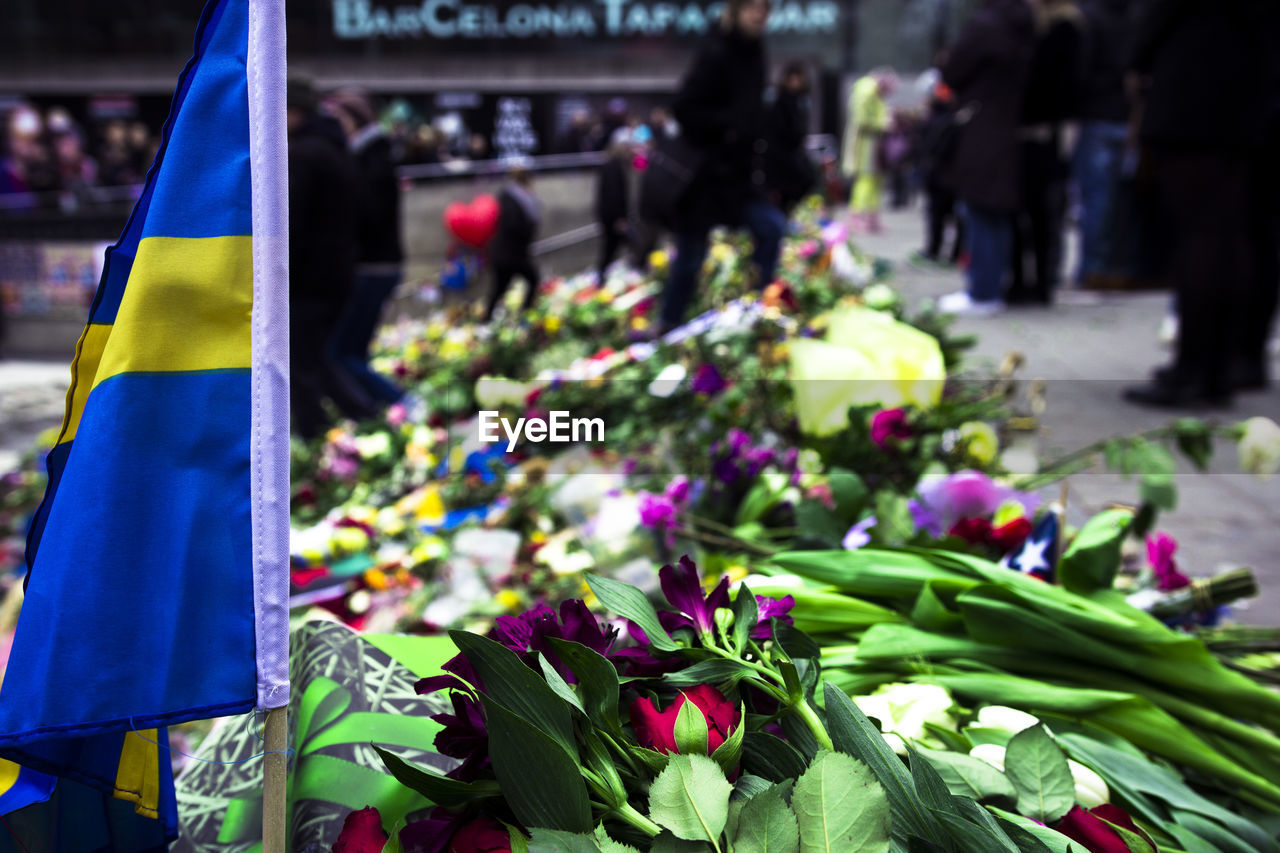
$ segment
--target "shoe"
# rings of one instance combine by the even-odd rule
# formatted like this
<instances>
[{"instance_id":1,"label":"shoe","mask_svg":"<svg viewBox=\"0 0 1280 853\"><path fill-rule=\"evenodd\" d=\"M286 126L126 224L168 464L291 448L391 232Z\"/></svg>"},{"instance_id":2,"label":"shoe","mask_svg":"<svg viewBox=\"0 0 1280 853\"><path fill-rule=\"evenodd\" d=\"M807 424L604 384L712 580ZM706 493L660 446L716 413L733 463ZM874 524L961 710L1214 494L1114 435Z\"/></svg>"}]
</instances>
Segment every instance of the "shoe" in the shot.
<instances>
[{"instance_id":1,"label":"shoe","mask_svg":"<svg viewBox=\"0 0 1280 853\"><path fill-rule=\"evenodd\" d=\"M1250 361L1240 360L1232 365L1229 372L1229 377L1232 387L1238 391L1250 392L1267 390L1270 386L1268 365L1264 360Z\"/></svg>"},{"instance_id":2,"label":"shoe","mask_svg":"<svg viewBox=\"0 0 1280 853\"><path fill-rule=\"evenodd\" d=\"M1160 376L1169 374L1157 371L1156 378L1146 385L1129 387L1124 390L1123 397L1126 401L1141 405L1157 408L1176 409L1229 409L1233 403L1230 392L1209 391L1193 385L1177 384Z\"/></svg>"},{"instance_id":3,"label":"shoe","mask_svg":"<svg viewBox=\"0 0 1280 853\"><path fill-rule=\"evenodd\" d=\"M1004 302L1000 300L978 301L973 300L967 291L959 291L941 296L937 303L938 310L944 313L965 316L979 317L990 316L1003 312L1005 308Z\"/></svg>"},{"instance_id":4,"label":"shoe","mask_svg":"<svg viewBox=\"0 0 1280 853\"><path fill-rule=\"evenodd\" d=\"M1157 339L1160 345L1166 347L1172 347L1177 343L1179 332L1179 317L1175 314L1168 314L1162 320L1158 330Z\"/></svg>"}]
</instances>

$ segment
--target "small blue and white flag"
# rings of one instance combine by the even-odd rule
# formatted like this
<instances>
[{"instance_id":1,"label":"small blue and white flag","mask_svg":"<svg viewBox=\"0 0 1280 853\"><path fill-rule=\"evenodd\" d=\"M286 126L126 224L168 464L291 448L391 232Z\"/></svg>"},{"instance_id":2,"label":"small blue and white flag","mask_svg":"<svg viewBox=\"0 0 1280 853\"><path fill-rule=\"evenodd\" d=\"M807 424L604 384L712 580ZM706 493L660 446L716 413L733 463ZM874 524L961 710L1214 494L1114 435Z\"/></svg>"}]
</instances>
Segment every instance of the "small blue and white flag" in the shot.
<instances>
[{"instance_id":1,"label":"small blue and white flag","mask_svg":"<svg viewBox=\"0 0 1280 853\"><path fill-rule=\"evenodd\" d=\"M1002 559L1001 565L1019 572L1033 576L1050 583L1055 582L1058 545L1060 530L1058 513L1051 511L1044 514L1036 524L1025 542L1016 550Z\"/></svg>"}]
</instances>

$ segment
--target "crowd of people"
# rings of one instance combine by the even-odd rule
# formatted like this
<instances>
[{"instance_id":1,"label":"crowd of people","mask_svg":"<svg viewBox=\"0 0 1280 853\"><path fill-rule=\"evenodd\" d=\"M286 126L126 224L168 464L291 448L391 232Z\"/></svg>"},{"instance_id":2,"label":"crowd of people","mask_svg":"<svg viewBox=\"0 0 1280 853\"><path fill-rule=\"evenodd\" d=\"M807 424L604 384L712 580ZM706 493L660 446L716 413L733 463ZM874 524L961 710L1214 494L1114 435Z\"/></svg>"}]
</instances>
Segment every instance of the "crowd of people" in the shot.
<instances>
[{"instance_id":1,"label":"crowd of people","mask_svg":"<svg viewBox=\"0 0 1280 853\"><path fill-rule=\"evenodd\" d=\"M141 120L108 119L87 127L78 122L67 108L55 105L43 111L32 104L21 103L9 111L0 143L0 194L11 207L75 210L107 198L103 193L104 188L136 186L141 183L155 155L159 137L149 125Z\"/></svg>"}]
</instances>

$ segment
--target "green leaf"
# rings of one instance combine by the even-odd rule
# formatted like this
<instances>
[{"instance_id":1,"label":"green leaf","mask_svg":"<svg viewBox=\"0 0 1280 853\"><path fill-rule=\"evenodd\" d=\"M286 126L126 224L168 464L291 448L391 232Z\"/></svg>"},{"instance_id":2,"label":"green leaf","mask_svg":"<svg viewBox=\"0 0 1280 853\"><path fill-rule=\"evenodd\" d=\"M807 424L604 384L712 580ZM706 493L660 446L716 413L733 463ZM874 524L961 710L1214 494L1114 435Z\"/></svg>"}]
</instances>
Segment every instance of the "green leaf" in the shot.
<instances>
[{"instance_id":1,"label":"green leaf","mask_svg":"<svg viewBox=\"0 0 1280 853\"><path fill-rule=\"evenodd\" d=\"M750 635L756 626L759 616L757 603L754 595L744 582L739 588L731 610L734 615L733 638L736 654L742 655L747 646L750 639Z\"/></svg>"},{"instance_id":2,"label":"green leaf","mask_svg":"<svg viewBox=\"0 0 1280 853\"><path fill-rule=\"evenodd\" d=\"M730 802L738 800L746 801L761 793L773 787L773 783L761 777L747 773L743 773L734 784L734 789Z\"/></svg>"},{"instance_id":3,"label":"green leaf","mask_svg":"<svg viewBox=\"0 0 1280 853\"><path fill-rule=\"evenodd\" d=\"M745 706L740 706L740 722L721 745L712 753L711 757L721 768L725 773L727 777L732 775L738 768L741 762L742 750L746 727L745 723L746 717Z\"/></svg>"},{"instance_id":4,"label":"green leaf","mask_svg":"<svg viewBox=\"0 0 1280 853\"><path fill-rule=\"evenodd\" d=\"M696 842L679 839L669 831L665 831L653 839L650 849L650 853L706 853L713 849L705 842Z\"/></svg>"},{"instance_id":5,"label":"green leaf","mask_svg":"<svg viewBox=\"0 0 1280 853\"><path fill-rule=\"evenodd\" d=\"M602 853L639 853L635 847L623 844L612 839L601 824L596 829L594 837Z\"/></svg>"},{"instance_id":6,"label":"green leaf","mask_svg":"<svg viewBox=\"0 0 1280 853\"><path fill-rule=\"evenodd\" d=\"M864 507L869 496L870 492L861 477L851 471L841 468L832 468L828 475L828 482L839 518L844 521L852 522Z\"/></svg>"},{"instance_id":7,"label":"green leaf","mask_svg":"<svg viewBox=\"0 0 1280 853\"><path fill-rule=\"evenodd\" d=\"M504 797L515 816L523 826L563 830L569 832L591 832L593 825L586 787L580 774L578 758L572 758L545 732L508 709L488 695L482 694L481 698L485 708L489 734L489 750L496 777Z\"/></svg>"},{"instance_id":8,"label":"green leaf","mask_svg":"<svg viewBox=\"0 0 1280 853\"><path fill-rule=\"evenodd\" d=\"M629 746L628 749L633 758L637 758L648 767L651 773L655 776L665 770L671 755L646 748L635 746Z\"/></svg>"},{"instance_id":9,"label":"green leaf","mask_svg":"<svg viewBox=\"0 0 1280 853\"><path fill-rule=\"evenodd\" d=\"M982 853L996 853L1003 850L1007 853L1020 853L1019 849L1002 830L997 829L995 834L956 814L949 806L947 809L932 808L931 810L943 826L958 849L966 851L982 851Z\"/></svg>"},{"instance_id":10,"label":"green leaf","mask_svg":"<svg viewBox=\"0 0 1280 853\"><path fill-rule=\"evenodd\" d=\"M883 790L869 767L845 754L823 750L795 785L791 806L798 821L801 853L887 853L890 846L891 811Z\"/></svg>"},{"instance_id":11,"label":"green leaf","mask_svg":"<svg viewBox=\"0 0 1280 853\"><path fill-rule=\"evenodd\" d=\"M988 763L962 753L920 748L919 752L933 767L946 784L951 794L1010 808L1016 807L1017 792L1004 774Z\"/></svg>"},{"instance_id":12,"label":"green leaf","mask_svg":"<svg viewBox=\"0 0 1280 853\"><path fill-rule=\"evenodd\" d=\"M795 508L795 525L802 540L806 543L833 548L838 546L846 533L849 525L842 525L838 517L820 501L813 499L803 499Z\"/></svg>"},{"instance_id":13,"label":"green leaf","mask_svg":"<svg viewBox=\"0 0 1280 853\"><path fill-rule=\"evenodd\" d=\"M805 771L806 765L804 758L793 746L773 735L763 732L755 731L745 733L743 744L743 767L754 774L774 782L782 782L789 779L795 779Z\"/></svg>"},{"instance_id":14,"label":"green leaf","mask_svg":"<svg viewBox=\"0 0 1280 853\"><path fill-rule=\"evenodd\" d=\"M1011 739L1006 749L1005 762L1006 775L1018 794L1018 812L1046 824L1052 824L1064 816L1075 803L1074 784L1066 758L1061 749L1052 739L1042 724L1020 732Z\"/></svg>"},{"instance_id":15,"label":"green leaf","mask_svg":"<svg viewBox=\"0 0 1280 853\"><path fill-rule=\"evenodd\" d=\"M889 490L883 490L876 493L875 502L877 523L873 529L873 537L881 544L898 545L910 541L916 532L915 525L907 497Z\"/></svg>"},{"instance_id":16,"label":"green leaf","mask_svg":"<svg viewBox=\"0 0 1280 853\"><path fill-rule=\"evenodd\" d=\"M680 648L660 625L656 612L646 596L638 589L626 583L595 575L589 574L585 577L587 584L603 605L612 612L633 622L644 631L652 647L661 651L675 651Z\"/></svg>"},{"instance_id":17,"label":"green leaf","mask_svg":"<svg viewBox=\"0 0 1280 853\"><path fill-rule=\"evenodd\" d=\"M1172 475L1158 474L1144 476L1141 480L1139 490L1140 498L1144 503L1148 503L1161 510L1172 511L1176 509L1178 492Z\"/></svg>"},{"instance_id":18,"label":"green leaf","mask_svg":"<svg viewBox=\"0 0 1280 853\"><path fill-rule=\"evenodd\" d=\"M1179 418L1174 425L1176 442L1179 449L1200 471L1206 471L1213 453L1212 431L1206 423L1194 418Z\"/></svg>"},{"instance_id":19,"label":"green leaf","mask_svg":"<svg viewBox=\"0 0 1280 853\"><path fill-rule=\"evenodd\" d=\"M461 806L486 797L495 797L501 794L498 783L486 779L468 783L447 778L424 770L373 744L374 749L382 760L389 773L402 784L420 793L434 804L449 807Z\"/></svg>"},{"instance_id":20,"label":"green leaf","mask_svg":"<svg viewBox=\"0 0 1280 853\"><path fill-rule=\"evenodd\" d=\"M1127 829L1104 819L1101 819L1106 826L1117 834L1126 845L1131 853L1157 853L1155 846L1142 836Z\"/></svg>"},{"instance_id":21,"label":"green leaf","mask_svg":"<svg viewBox=\"0 0 1280 853\"><path fill-rule=\"evenodd\" d=\"M488 697L528 722L536 729L551 737L569 755L576 759L577 751L573 738L570 712L561 697L511 650L492 640L469 632L455 630L448 633L475 669L485 686Z\"/></svg>"},{"instance_id":22,"label":"green leaf","mask_svg":"<svg viewBox=\"0 0 1280 853\"><path fill-rule=\"evenodd\" d=\"M1121 509L1113 509L1099 513L1086 522L1063 555L1057 569L1063 586L1072 592L1087 595L1097 590L1111 588L1120 565L1122 544L1133 520L1132 512Z\"/></svg>"},{"instance_id":23,"label":"green leaf","mask_svg":"<svg viewBox=\"0 0 1280 853\"><path fill-rule=\"evenodd\" d=\"M542 828L533 828L528 846L529 853L601 853L601 848L592 835Z\"/></svg>"},{"instance_id":24,"label":"green leaf","mask_svg":"<svg viewBox=\"0 0 1280 853\"><path fill-rule=\"evenodd\" d=\"M774 787L751 798L743 811L733 842L734 853L797 853L800 843L797 819L782 797L781 791Z\"/></svg>"},{"instance_id":25,"label":"green leaf","mask_svg":"<svg viewBox=\"0 0 1280 853\"><path fill-rule=\"evenodd\" d=\"M1263 849L1252 845L1231 832L1222 825L1200 814L1194 812L1172 809L1171 814L1173 822L1179 827L1192 834L1202 842L1207 842L1208 847L1218 853L1249 853ZM1173 828L1165 827L1172 832Z\"/></svg>"},{"instance_id":26,"label":"green leaf","mask_svg":"<svg viewBox=\"0 0 1280 853\"><path fill-rule=\"evenodd\" d=\"M511 848L511 853L529 853L529 839L525 837L524 833L521 829L503 821L503 826L507 830Z\"/></svg>"},{"instance_id":27,"label":"green leaf","mask_svg":"<svg viewBox=\"0 0 1280 853\"><path fill-rule=\"evenodd\" d=\"M952 796L946 784L938 773L924 757L909 748L909 764L913 783L922 802L933 811L952 812Z\"/></svg>"},{"instance_id":28,"label":"green leaf","mask_svg":"<svg viewBox=\"0 0 1280 853\"><path fill-rule=\"evenodd\" d=\"M678 753L685 755L707 755L709 750L708 743L708 724L703 713L694 702L685 700L678 711L674 727L674 737Z\"/></svg>"},{"instance_id":29,"label":"green leaf","mask_svg":"<svg viewBox=\"0 0 1280 853\"><path fill-rule=\"evenodd\" d=\"M699 684L729 685L754 676L754 672L750 667L738 661L714 658L697 663L674 673L667 674L662 680L663 684L673 687L695 686Z\"/></svg>"},{"instance_id":30,"label":"green leaf","mask_svg":"<svg viewBox=\"0 0 1280 853\"><path fill-rule=\"evenodd\" d=\"M941 577L976 583L968 574L942 567L919 554L875 548L864 548L853 551L801 551L785 552L771 558L771 562L783 571L826 584L855 595L877 598L914 597L926 581Z\"/></svg>"},{"instance_id":31,"label":"green leaf","mask_svg":"<svg viewBox=\"0 0 1280 853\"><path fill-rule=\"evenodd\" d=\"M612 731L620 731L618 713L619 689L617 670L605 657L582 644L557 638L548 638L553 650L560 659L574 674L578 681L578 687L586 712L592 721Z\"/></svg>"},{"instance_id":32,"label":"green leaf","mask_svg":"<svg viewBox=\"0 0 1280 853\"><path fill-rule=\"evenodd\" d=\"M727 820L729 798L732 788L717 765L704 755L673 755L666 769L654 780L649 790L650 818L683 840L716 842L723 831Z\"/></svg>"},{"instance_id":33,"label":"green leaf","mask_svg":"<svg viewBox=\"0 0 1280 853\"><path fill-rule=\"evenodd\" d=\"M572 688L556 670L552 664L542 655L538 653L537 658L542 672L547 684L551 687L554 692L572 706L585 715L586 711L579 698Z\"/></svg>"},{"instance_id":34,"label":"green leaf","mask_svg":"<svg viewBox=\"0 0 1280 853\"><path fill-rule=\"evenodd\" d=\"M898 756L889 748L880 732L856 706L847 695L828 681L825 685L825 706L828 722L828 729L835 747L844 753L867 763L884 789L892 810L895 829L904 838L914 834L935 844L940 843L941 839L936 819L924 809L911 778Z\"/></svg>"},{"instance_id":35,"label":"green leaf","mask_svg":"<svg viewBox=\"0 0 1280 853\"><path fill-rule=\"evenodd\" d=\"M1029 845L1029 849L1020 847L998 823L991 813L971 799L963 797L953 797L953 805L957 813L961 816L984 830L988 836L1014 853L1042 853L1043 845L1037 841Z\"/></svg>"},{"instance_id":36,"label":"green leaf","mask_svg":"<svg viewBox=\"0 0 1280 853\"><path fill-rule=\"evenodd\" d=\"M1008 835L1027 853L1036 853L1033 843L1025 839L1029 838L1040 843L1052 853L1084 853L1077 845L1073 845L1068 837L1021 815L990 806L989 810L996 815Z\"/></svg>"}]
</instances>

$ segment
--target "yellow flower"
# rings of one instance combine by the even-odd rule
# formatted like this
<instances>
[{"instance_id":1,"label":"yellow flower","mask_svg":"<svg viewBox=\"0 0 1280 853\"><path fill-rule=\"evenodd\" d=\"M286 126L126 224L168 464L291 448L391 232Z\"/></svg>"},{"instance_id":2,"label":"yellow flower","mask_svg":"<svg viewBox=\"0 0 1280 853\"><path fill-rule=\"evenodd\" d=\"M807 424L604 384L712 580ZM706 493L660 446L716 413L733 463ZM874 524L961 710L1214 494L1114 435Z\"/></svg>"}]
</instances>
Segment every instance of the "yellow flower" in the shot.
<instances>
[{"instance_id":1,"label":"yellow flower","mask_svg":"<svg viewBox=\"0 0 1280 853\"><path fill-rule=\"evenodd\" d=\"M718 265L724 265L733 259L734 255L733 249L725 243L717 243L711 247L709 254L710 258Z\"/></svg>"},{"instance_id":2,"label":"yellow flower","mask_svg":"<svg viewBox=\"0 0 1280 853\"><path fill-rule=\"evenodd\" d=\"M650 325L649 320L643 316L636 316L631 319L630 324L631 328L636 331L645 331Z\"/></svg>"},{"instance_id":3,"label":"yellow flower","mask_svg":"<svg viewBox=\"0 0 1280 853\"><path fill-rule=\"evenodd\" d=\"M959 428L959 437L966 454L981 466L989 465L994 461L999 449L998 437L994 429L985 422L972 421L962 424Z\"/></svg>"},{"instance_id":4,"label":"yellow flower","mask_svg":"<svg viewBox=\"0 0 1280 853\"><path fill-rule=\"evenodd\" d=\"M513 612L519 610L522 606L522 600L518 593L509 589L505 589L498 592L495 598L504 610Z\"/></svg>"},{"instance_id":5,"label":"yellow flower","mask_svg":"<svg viewBox=\"0 0 1280 853\"><path fill-rule=\"evenodd\" d=\"M368 535L363 529L356 527L344 527L334 531L333 542L335 552L349 555L361 552L367 549L370 543Z\"/></svg>"},{"instance_id":6,"label":"yellow flower","mask_svg":"<svg viewBox=\"0 0 1280 853\"><path fill-rule=\"evenodd\" d=\"M601 289L596 298L601 304L608 304L612 302L614 297L612 292L607 289Z\"/></svg>"},{"instance_id":7,"label":"yellow flower","mask_svg":"<svg viewBox=\"0 0 1280 853\"><path fill-rule=\"evenodd\" d=\"M364 574L364 582L368 587L377 591L384 591L390 588L391 584L389 579L385 572L376 568L368 569Z\"/></svg>"},{"instance_id":8,"label":"yellow flower","mask_svg":"<svg viewBox=\"0 0 1280 853\"><path fill-rule=\"evenodd\" d=\"M545 327L547 332L551 334L557 333L561 329L562 322L559 316L553 315L547 317L545 321Z\"/></svg>"},{"instance_id":9,"label":"yellow flower","mask_svg":"<svg viewBox=\"0 0 1280 853\"><path fill-rule=\"evenodd\" d=\"M529 537L530 542L535 545L540 545L544 543L549 539L546 533L540 530L535 530Z\"/></svg>"},{"instance_id":10,"label":"yellow flower","mask_svg":"<svg viewBox=\"0 0 1280 853\"><path fill-rule=\"evenodd\" d=\"M666 252L661 250L654 250L649 257L649 265L654 272L661 272L665 271L668 265L668 257Z\"/></svg>"},{"instance_id":11,"label":"yellow flower","mask_svg":"<svg viewBox=\"0 0 1280 853\"><path fill-rule=\"evenodd\" d=\"M994 514L992 521L993 526L998 527L1026 516L1025 508L1019 501L1013 500L1009 500L1004 502L999 506Z\"/></svg>"}]
</instances>

